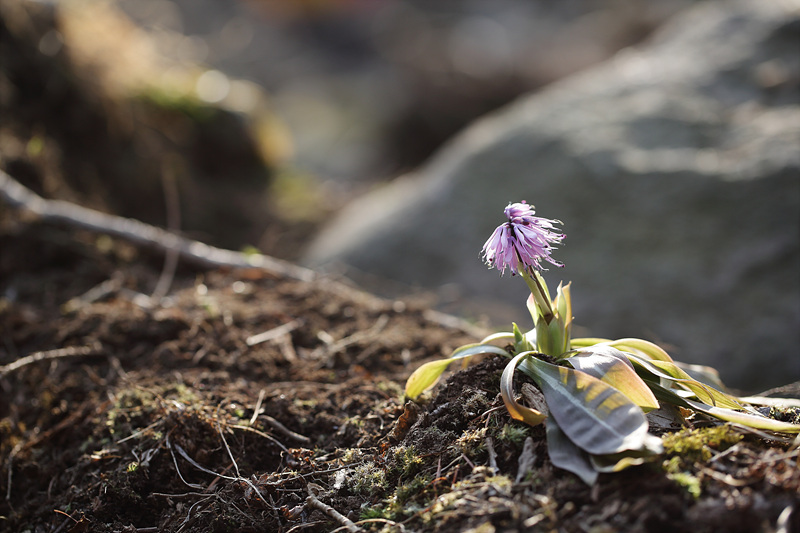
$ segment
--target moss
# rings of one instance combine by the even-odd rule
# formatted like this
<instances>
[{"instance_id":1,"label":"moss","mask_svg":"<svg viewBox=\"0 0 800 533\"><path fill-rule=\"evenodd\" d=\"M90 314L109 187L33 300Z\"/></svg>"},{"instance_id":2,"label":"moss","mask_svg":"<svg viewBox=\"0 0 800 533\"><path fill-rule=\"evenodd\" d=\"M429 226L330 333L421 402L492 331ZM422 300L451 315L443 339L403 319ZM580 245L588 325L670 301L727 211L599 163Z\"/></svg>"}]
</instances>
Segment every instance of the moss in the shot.
<instances>
[{"instance_id":1,"label":"moss","mask_svg":"<svg viewBox=\"0 0 800 533\"><path fill-rule=\"evenodd\" d=\"M678 472L667 476L674 481L684 489L695 499L699 499L701 495L701 487L700 480L695 476L687 472Z\"/></svg>"},{"instance_id":2,"label":"moss","mask_svg":"<svg viewBox=\"0 0 800 533\"><path fill-rule=\"evenodd\" d=\"M348 472L348 487L354 494L373 494L376 492L382 492L386 486L386 479L385 472L373 462L370 461L357 466Z\"/></svg>"},{"instance_id":3,"label":"moss","mask_svg":"<svg viewBox=\"0 0 800 533\"><path fill-rule=\"evenodd\" d=\"M356 448L347 448L344 452L341 458L341 461L346 464L352 463L360 459L363 454L360 449Z\"/></svg>"},{"instance_id":4,"label":"moss","mask_svg":"<svg viewBox=\"0 0 800 533\"><path fill-rule=\"evenodd\" d=\"M396 488L394 492L385 502L385 518L392 520L400 520L408 517L428 507L430 503L436 496L430 483L430 479L426 476L419 476L412 479L406 483L401 484Z\"/></svg>"},{"instance_id":5,"label":"moss","mask_svg":"<svg viewBox=\"0 0 800 533\"><path fill-rule=\"evenodd\" d=\"M359 520L381 519L385 519L392 520L385 506L381 505L376 506L362 507L359 516Z\"/></svg>"},{"instance_id":6,"label":"moss","mask_svg":"<svg viewBox=\"0 0 800 533\"><path fill-rule=\"evenodd\" d=\"M497 436L500 441L517 446L522 446L526 437L530 434L529 427L521 424L505 424Z\"/></svg>"},{"instance_id":7,"label":"moss","mask_svg":"<svg viewBox=\"0 0 800 533\"><path fill-rule=\"evenodd\" d=\"M408 482L399 485L391 495L378 505L373 506L363 505L360 515L361 520L374 519L382 519L396 521L405 519L429 507L436 494L433 490L428 477L423 476L414 478Z\"/></svg>"},{"instance_id":8,"label":"moss","mask_svg":"<svg viewBox=\"0 0 800 533\"><path fill-rule=\"evenodd\" d=\"M389 467L389 475L393 477L396 476L401 479L406 479L414 475L419 471L423 464L423 460L418 453L414 446L404 446L400 445L390 449L388 461Z\"/></svg>"},{"instance_id":9,"label":"moss","mask_svg":"<svg viewBox=\"0 0 800 533\"><path fill-rule=\"evenodd\" d=\"M715 452L722 452L742 440L742 435L738 434L727 424L713 427L684 430L663 436L664 451L667 456L672 456L662 462L662 467L669 477L696 499L700 498L702 489L700 480L690 470L695 463L702 463L711 459Z\"/></svg>"},{"instance_id":10,"label":"moss","mask_svg":"<svg viewBox=\"0 0 800 533\"><path fill-rule=\"evenodd\" d=\"M466 456L471 458L476 457L485 451L486 428L481 428L477 429L471 429L465 430L459 438L455 442L453 446L460 452Z\"/></svg>"},{"instance_id":11,"label":"moss","mask_svg":"<svg viewBox=\"0 0 800 533\"><path fill-rule=\"evenodd\" d=\"M491 402L483 391L475 391L475 393L469 396L462 404L462 411L465 416L471 418L478 416L491 408Z\"/></svg>"},{"instance_id":12,"label":"moss","mask_svg":"<svg viewBox=\"0 0 800 533\"><path fill-rule=\"evenodd\" d=\"M742 440L742 436L732 430L730 426L722 425L713 427L685 430L664 436L663 441L665 453L677 455L684 461L693 463L708 461L713 455L713 450L721 452Z\"/></svg>"},{"instance_id":13,"label":"moss","mask_svg":"<svg viewBox=\"0 0 800 533\"><path fill-rule=\"evenodd\" d=\"M197 122L206 122L213 118L219 109L205 103L190 93L177 91L167 90L160 87L149 87L135 97L143 103L162 110L180 113Z\"/></svg>"}]
</instances>

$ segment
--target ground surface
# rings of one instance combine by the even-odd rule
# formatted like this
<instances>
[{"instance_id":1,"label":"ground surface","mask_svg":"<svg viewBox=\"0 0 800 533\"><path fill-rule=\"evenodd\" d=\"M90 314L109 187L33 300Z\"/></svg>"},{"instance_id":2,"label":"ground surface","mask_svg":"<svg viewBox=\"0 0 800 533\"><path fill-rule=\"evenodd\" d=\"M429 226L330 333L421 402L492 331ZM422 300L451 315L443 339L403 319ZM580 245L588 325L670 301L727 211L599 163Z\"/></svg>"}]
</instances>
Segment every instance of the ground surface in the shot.
<instances>
[{"instance_id":1,"label":"ground surface","mask_svg":"<svg viewBox=\"0 0 800 533\"><path fill-rule=\"evenodd\" d=\"M800 531L798 451L785 442L706 428L709 421L690 419L695 433L677 438L658 461L601 478L594 488L549 464L543 430L511 421L497 393L505 358L490 359L455 373L420 404L405 403L402 384L414 368L480 336L478 329L430 312L423 303L383 301L335 280L298 281L257 270L193 270L182 261L170 284L159 283L164 257L102 235L38 222L0 201L0 531L40 533L261 531L287 533L344 530L419 532L559 531L601 533L615 531ZM161 175L175 156L182 159L182 229L195 238L228 246L257 242L264 252L291 259L310 230L264 211L272 174L242 140L243 127L219 114L222 125L192 119L192 110L138 100L109 104L108 95L98 99L64 54L51 57L39 53L42 40L54 26L43 3L0 3L0 153L3 170L39 194L161 224L168 210ZM233 175L254 177L230 189L223 187ZM234 233L242 220L254 234ZM166 297L149 299L156 289Z\"/></svg>"},{"instance_id":2,"label":"ground surface","mask_svg":"<svg viewBox=\"0 0 800 533\"><path fill-rule=\"evenodd\" d=\"M305 282L283 279L255 270L200 272L181 267L161 305L146 305L160 272L161 258L98 235L21 220L19 214L0 210L0 363L5 371L0 378L0 531L63 532L110 531L334 531L349 526L326 505L366 530L409 531L637 531L787 531L800 520L798 452L779 442L731 433L702 437L708 443L617 474L603 475L595 488L550 465L541 428L528 428L510 419L497 395L504 358L488 360L456 373L422 405L403 404L402 382L420 362L441 356L474 338L413 304L380 300L330 280ZM9 371L9 363L38 351L48 358ZM248 342L249 337L284 326L283 333L261 343Z\"/></svg>"}]
</instances>

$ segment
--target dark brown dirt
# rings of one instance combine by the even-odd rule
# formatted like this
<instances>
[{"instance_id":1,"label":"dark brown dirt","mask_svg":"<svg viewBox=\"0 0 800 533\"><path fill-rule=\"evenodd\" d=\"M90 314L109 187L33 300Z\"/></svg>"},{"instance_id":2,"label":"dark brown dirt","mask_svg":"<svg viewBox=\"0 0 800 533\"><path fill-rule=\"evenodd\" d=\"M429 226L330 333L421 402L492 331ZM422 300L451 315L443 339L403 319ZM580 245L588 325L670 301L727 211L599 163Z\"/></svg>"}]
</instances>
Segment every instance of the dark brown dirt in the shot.
<instances>
[{"instance_id":1,"label":"dark brown dirt","mask_svg":"<svg viewBox=\"0 0 800 533\"><path fill-rule=\"evenodd\" d=\"M796 509L781 532L798 525L798 450L750 435L729 449L707 447L709 459L668 455L655 463L604 476L593 489L549 463L542 428L528 428L510 419L497 395L504 358L491 359L454 374L425 405L403 404L402 382L417 365L472 340L465 332L432 321L423 307L377 299L331 279L309 283L277 278L256 270L201 272L181 268L166 299L157 305L143 306L160 273L160 259L106 238L19 219L7 210L0 225L0 366L32 353L89 346L90 352L33 362L0 377L0 531L183 531L333 531L343 525L307 501L309 493L365 529L395 531L626 531L775 531L790 509ZM287 334L251 347L247 338L286 324L295 324ZM532 438L533 468L517 477L524 440ZM499 470L491 470L489 441ZM104 283L109 287L103 294L91 289Z\"/></svg>"},{"instance_id":2,"label":"dark brown dirt","mask_svg":"<svg viewBox=\"0 0 800 533\"><path fill-rule=\"evenodd\" d=\"M334 279L300 282L255 270L201 271L180 263L165 298L151 301L165 259L160 255L105 236L35 221L0 202L0 531L33 533L262 531L286 533L355 530L421 532L555 531L604 533L613 531L800 532L800 472L797 446L762 435L708 432L708 420L690 418L694 430L655 462L601 477L595 488L550 465L542 427L530 428L510 419L498 394L504 358L489 359L455 373L420 405L403 399L404 380L421 362L443 357L462 344L475 341L474 328L440 318L420 303L381 300ZM161 190L163 165L177 160L184 229L194 237L232 246L259 241L264 252L289 258L310 228L290 224L262 209L271 175L267 162L242 156L244 128L231 122L233 145L203 135L230 130L213 121L192 119L185 109L159 107L148 101L120 103L95 98L65 53L46 58L36 50L54 23L46 4L0 1L0 163L6 172L41 194L159 223L167 210ZM220 188L231 173L244 176L247 183ZM187 135L162 138L173 126ZM266 331L274 336L257 343L251 338ZM131 154L130 146L149 147L146 153ZM235 230L243 219L252 233ZM143 130L121 119L149 125Z\"/></svg>"}]
</instances>

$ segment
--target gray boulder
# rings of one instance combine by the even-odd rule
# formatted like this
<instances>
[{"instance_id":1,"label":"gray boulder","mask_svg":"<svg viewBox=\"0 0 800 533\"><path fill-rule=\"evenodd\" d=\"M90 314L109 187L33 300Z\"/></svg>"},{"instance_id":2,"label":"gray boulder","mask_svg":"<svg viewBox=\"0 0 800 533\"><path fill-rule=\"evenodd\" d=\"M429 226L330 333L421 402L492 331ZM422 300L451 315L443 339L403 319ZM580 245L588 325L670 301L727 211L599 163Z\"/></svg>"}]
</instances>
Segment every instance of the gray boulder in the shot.
<instances>
[{"instance_id":1,"label":"gray boulder","mask_svg":"<svg viewBox=\"0 0 800 533\"><path fill-rule=\"evenodd\" d=\"M544 273L552 288L559 280L572 281L574 313L581 335L611 337L636 336L660 342L680 361L716 366L729 385L751 391L800 379L800 11L789 2L740 1L703 3L675 18L642 48L622 52L608 62L530 95L467 128L418 172L352 202L312 243L305 258L314 267L342 263L364 272L426 288L457 287L465 316L490 315L499 326L512 318L527 328L524 282L486 270L478 257L482 244L503 219L502 210L509 201L526 200L536 206L538 215L564 221L565 243L553 256L567 265Z\"/></svg>"}]
</instances>

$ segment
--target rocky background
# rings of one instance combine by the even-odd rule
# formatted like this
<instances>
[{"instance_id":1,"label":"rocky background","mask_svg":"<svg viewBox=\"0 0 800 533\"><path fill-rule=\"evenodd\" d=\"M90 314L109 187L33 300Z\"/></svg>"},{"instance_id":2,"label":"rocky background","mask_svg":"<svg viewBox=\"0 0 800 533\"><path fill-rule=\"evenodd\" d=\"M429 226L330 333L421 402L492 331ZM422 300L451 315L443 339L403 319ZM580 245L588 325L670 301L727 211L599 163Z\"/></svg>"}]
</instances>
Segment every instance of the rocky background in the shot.
<instances>
[{"instance_id":1,"label":"rocky background","mask_svg":"<svg viewBox=\"0 0 800 533\"><path fill-rule=\"evenodd\" d=\"M120 0L43 4L8 0L0 5L0 166L37 193L174 228L193 238L236 249L249 246L329 272L343 272L379 293L429 292L446 311L506 327L510 319L526 325L524 284L486 271L477 254L509 201L529 200L542 216L561 219L568 237L556 256L568 266L546 273L549 282L572 281L575 316L583 335L644 337L667 345L676 359L717 366L728 384L751 391L800 379L800 55L800 8L796 2L582 1L458 1L439 3L405 1L353 2Z\"/></svg>"},{"instance_id":2,"label":"rocky background","mask_svg":"<svg viewBox=\"0 0 800 533\"><path fill-rule=\"evenodd\" d=\"M530 95L470 126L415 173L348 205L312 244L306 257L315 266L339 261L363 271L428 287L447 287L461 309L466 298L473 313L485 312L524 324L524 283L485 272L477 253L501 218L505 203L524 199L536 205L541 216L563 220L568 239L554 255L567 267L546 274L552 284L572 280L575 320L593 336L648 338L667 345L678 360L715 366L726 380L742 388L800 377L800 109L800 10L787 4L741 1L703 3L675 17L642 45Z\"/></svg>"}]
</instances>

